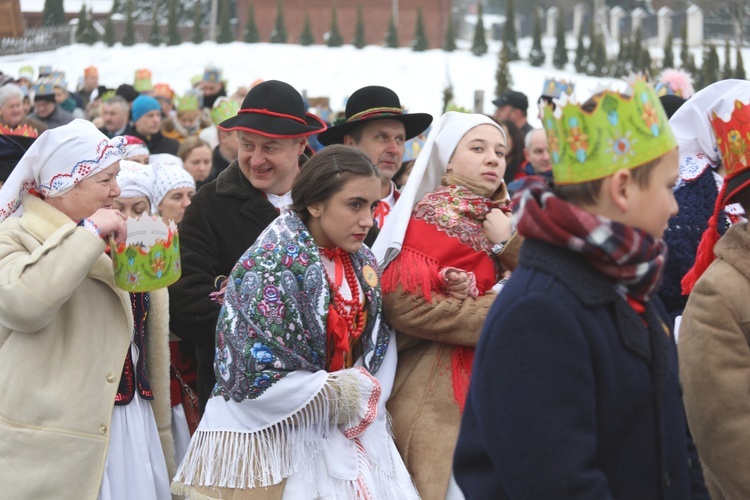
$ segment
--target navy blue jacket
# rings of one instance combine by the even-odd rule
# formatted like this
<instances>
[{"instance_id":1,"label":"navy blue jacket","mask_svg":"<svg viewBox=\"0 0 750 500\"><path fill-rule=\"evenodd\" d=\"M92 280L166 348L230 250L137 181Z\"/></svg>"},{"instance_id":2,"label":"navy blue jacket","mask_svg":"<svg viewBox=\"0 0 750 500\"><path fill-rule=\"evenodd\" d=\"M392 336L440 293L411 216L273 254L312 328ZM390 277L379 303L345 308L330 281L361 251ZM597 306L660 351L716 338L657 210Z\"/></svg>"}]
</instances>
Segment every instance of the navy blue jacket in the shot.
<instances>
[{"instance_id":1,"label":"navy blue jacket","mask_svg":"<svg viewBox=\"0 0 750 500\"><path fill-rule=\"evenodd\" d=\"M454 474L467 499L661 499L686 500L692 498L708 499L694 445L688 436L678 377L676 353L666 313L657 298L649 303L642 319L606 279L576 253L535 240L526 240L521 250L519 266L489 312L477 349L470 388L454 460Z\"/></svg>"}]
</instances>

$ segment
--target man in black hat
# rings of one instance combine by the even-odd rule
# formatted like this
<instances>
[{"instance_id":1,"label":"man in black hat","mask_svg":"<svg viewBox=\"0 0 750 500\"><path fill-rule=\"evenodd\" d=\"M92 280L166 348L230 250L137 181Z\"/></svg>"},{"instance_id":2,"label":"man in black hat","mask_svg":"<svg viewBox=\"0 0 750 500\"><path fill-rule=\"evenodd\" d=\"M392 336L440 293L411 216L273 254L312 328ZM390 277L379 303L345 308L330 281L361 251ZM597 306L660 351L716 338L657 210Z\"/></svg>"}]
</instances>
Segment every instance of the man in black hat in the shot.
<instances>
[{"instance_id":1,"label":"man in black hat","mask_svg":"<svg viewBox=\"0 0 750 500\"><path fill-rule=\"evenodd\" d=\"M347 101L344 121L329 128L318 136L319 142L324 145L339 144L352 145L366 153L382 174L381 201L375 213L375 222L378 227L382 228L388 214L398 198L398 192L392 179L401 167L405 150L405 142L423 132L432 123L432 116L424 113L404 114L398 95L389 88L378 86L368 86L355 91Z\"/></svg>"},{"instance_id":2,"label":"man in black hat","mask_svg":"<svg viewBox=\"0 0 750 500\"><path fill-rule=\"evenodd\" d=\"M494 116L495 120L499 122L507 119L513 121L516 126L521 130L524 136L533 128L527 121L528 100L526 95L520 92L508 90L501 94L498 98L491 102L497 107Z\"/></svg>"},{"instance_id":3,"label":"man in black hat","mask_svg":"<svg viewBox=\"0 0 750 500\"><path fill-rule=\"evenodd\" d=\"M182 275L179 281L170 287L170 328L176 335L197 347L198 367L198 395L201 414L215 382L213 366L215 331L220 305L211 299L211 294L219 289L239 258L254 242L259 235L279 215L279 210L292 202L291 189L308 136L325 130L326 124L314 115L306 112L302 96L287 83L272 80L258 84L249 91L238 114L220 123L218 127L225 131L239 131L239 156L215 180L203 186L193 198L180 225Z\"/></svg>"}]
</instances>

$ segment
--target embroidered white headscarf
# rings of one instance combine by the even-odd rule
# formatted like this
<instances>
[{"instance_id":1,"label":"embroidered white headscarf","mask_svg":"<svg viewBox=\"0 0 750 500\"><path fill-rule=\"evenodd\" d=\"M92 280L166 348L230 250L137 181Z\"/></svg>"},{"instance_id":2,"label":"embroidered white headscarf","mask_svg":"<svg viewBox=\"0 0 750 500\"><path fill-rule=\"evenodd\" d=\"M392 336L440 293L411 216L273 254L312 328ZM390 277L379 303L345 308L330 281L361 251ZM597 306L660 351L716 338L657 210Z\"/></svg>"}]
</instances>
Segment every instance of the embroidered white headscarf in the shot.
<instances>
[{"instance_id":1,"label":"embroidered white headscarf","mask_svg":"<svg viewBox=\"0 0 750 500\"><path fill-rule=\"evenodd\" d=\"M46 198L57 197L67 192L82 180L97 173L122 159L125 149L125 139L119 136L109 139L90 122L82 119L77 119L65 125L43 132L31 146L21 159L0 190L0 222L13 214L20 215L19 209L22 197L32 189Z\"/></svg>"},{"instance_id":2,"label":"embroidered white headscarf","mask_svg":"<svg viewBox=\"0 0 750 500\"><path fill-rule=\"evenodd\" d=\"M117 198L133 198L146 196L152 208L154 205L154 190L155 176L153 168L149 165L145 165L128 160L122 160L120 164L120 170L117 176L117 182L121 190L121 195Z\"/></svg>"},{"instance_id":3,"label":"embroidered white headscarf","mask_svg":"<svg viewBox=\"0 0 750 500\"><path fill-rule=\"evenodd\" d=\"M155 205L152 209L152 213L156 211L158 206L170 191L181 188L189 188L196 189L196 184L194 179L190 173L184 169L182 160L178 157L168 154L160 154L156 155L151 155L150 160L156 176L154 188L154 201Z\"/></svg>"},{"instance_id":4,"label":"embroidered white headscarf","mask_svg":"<svg viewBox=\"0 0 750 500\"><path fill-rule=\"evenodd\" d=\"M397 256L400 251L414 206L427 194L438 188L445 173L450 159L463 136L470 130L480 125L489 124L500 130L507 143L504 130L494 121L486 115L455 112L450 111L441 116L438 123L434 123L425 143L415 162L414 166L395 206L391 211L388 222L380 232L372 248L374 253L383 270Z\"/></svg>"}]
</instances>

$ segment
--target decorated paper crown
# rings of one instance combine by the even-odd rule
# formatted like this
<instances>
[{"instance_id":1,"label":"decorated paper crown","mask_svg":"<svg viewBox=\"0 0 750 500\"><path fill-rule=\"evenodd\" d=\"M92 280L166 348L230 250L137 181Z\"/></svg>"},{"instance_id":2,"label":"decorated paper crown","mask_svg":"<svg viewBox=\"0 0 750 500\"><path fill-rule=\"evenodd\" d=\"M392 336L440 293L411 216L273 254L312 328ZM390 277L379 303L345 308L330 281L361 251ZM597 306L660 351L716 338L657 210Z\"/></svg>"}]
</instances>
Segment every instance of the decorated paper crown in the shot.
<instances>
[{"instance_id":1,"label":"decorated paper crown","mask_svg":"<svg viewBox=\"0 0 750 500\"><path fill-rule=\"evenodd\" d=\"M222 73L221 69L214 67L207 67L204 72L202 79L204 81L216 83L220 83L222 80Z\"/></svg>"},{"instance_id":2,"label":"decorated paper crown","mask_svg":"<svg viewBox=\"0 0 750 500\"><path fill-rule=\"evenodd\" d=\"M34 91L36 96L47 96L54 95L54 80L49 77L45 77L39 79L34 86Z\"/></svg>"},{"instance_id":3,"label":"decorated paper crown","mask_svg":"<svg viewBox=\"0 0 750 500\"><path fill-rule=\"evenodd\" d=\"M182 97L176 96L174 97L175 106L178 112L193 111L198 111L200 107L201 96L195 92L187 91Z\"/></svg>"},{"instance_id":4,"label":"decorated paper crown","mask_svg":"<svg viewBox=\"0 0 750 500\"><path fill-rule=\"evenodd\" d=\"M32 138L37 138L39 134L38 133L37 129L27 124L23 125L24 126L19 125L15 128L4 125L0 126L0 135L8 135L25 137Z\"/></svg>"},{"instance_id":5,"label":"decorated paper crown","mask_svg":"<svg viewBox=\"0 0 750 500\"><path fill-rule=\"evenodd\" d=\"M106 102L110 99L116 96L116 90L112 89L109 89L102 94L101 98L102 102Z\"/></svg>"},{"instance_id":6,"label":"decorated paper crown","mask_svg":"<svg viewBox=\"0 0 750 500\"><path fill-rule=\"evenodd\" d=\"M173 90L168 84L164 83L159 83L154 85L153 92L153 96L159 98L163 98L171 101L175 98L175 94Z\"/></svg>"},{"instance_id":7,"label":"decorated paper crown","mask_svg":"<svg viewBox=\"0 0 750 500\"><path fill-rule=\"evenodd\" d=\"M39 77L41 78L47 76L49 76L52 72L52 66L50 65L41 65L39 68Z\"/></svg>"},{"instance_id":8,"label":"decorated paper crown","mask_svg":"<svg viewBox=\"0 0 750 500\"><path fill-rule=\"evenodd\" d=\"M414 160L419 154L423 148L426 140L431 130L431 124L427 129L417 136L405 142L405 150L403 158L403 162Z\"/></svg>"},{"instance_id":9,"label":"decorated paper crown","mask_svg":"<svg viewBox=\"0 0 750 500\"><path fill-rule=\"evenodd\" d=\"M750 184L750 103L746 104L737 99L728 120L724 120L713 111L710 118L711 126L714 132L722 163L726 171L725 179L726 191L724 198L724 202L730 201L737 193Z\"/></svg>"},{"instance_id":10,"label":"decorated paper crown","mask_svg":"<svg viewBox=\"0 0 750 500\"><path fill-rule=\"evenodd\" d=\"M139 92L145 92L153 90L153 86L151 80L152 74L150 70L146 69L138 69L135 73L135 77L134 86L135 90Z\"/></svg>"},{"instance_id":11,"label":"decorated paper crown","mask_svg":"<svg viewBox=\"0 0 750 500\"><path fill-rule=\"evenodd\" d=\"M93 66L91 66L84 69L84 77L94 76L98 76L98 71L97 67Z\"/></svg>"},{"instance_id":12,"label":"decorated paper crown","mask_svg":"<svg viewBox=\"0 0 750 500\"><path fill-rule=\"evenodd\" d=\"M34 75L34 71L32 66L22 66L19 70L19 79L25 79L30 81L33 80Z\"/></svg>"},{"instance_id":13,"label":"decorated paper crown","mask_svg":"<svg viewBox=\"0 0 750 500\"><path fill-rule=\"evenodd\" d=\"M214 105L211 111L211 117L214 124L217 125L223 121L236 115L240 109L240 104L233 99L221 95L214 103Z\"/></svg>"},{"instance_id":14,"label":"decorated paper crown","mask_svg":"<svg viewBox=\"0 0 750 500\"><path fill-rule=\"evenodd\" d=\"M128 234L126 241L118 246L111 243L113 249L111 253L116 283L120 288L132 292L145 292L167 287L177 281L181 274L179 240L176 225L172 222L168 226L158 217L144 216L139 219L129 218L127 222Z\"/></svg>"},{"instance_id":15,"label":"decorated paper crown","mask_svg":"<svg viewBox=\"0 0 750 500\"><path fill-rule=\"evenodd\" d=\"M574 83L563 80L557 80L553 78L547 78L544 82L542 93L541 95L544 97L560 98L563 94L567 94L569 96L573 94L575 87Z\"/></svg>"},{"instance_id":16,"label":"decorated paper crown","mask_svg":"<svg viewBox=\"0 0 750 500\"><path fill-rule=\"evenodd\" d=\"M557 184L576 184L605 178L621 168L632 169L657 159L676 147L676 141L670 129L666 115L654 91L642 77L637 77L630 83L629 94L624 96L613 91L606 90L594 96L596 104L592 111L584 111L580 105L572 103L559 103L553 113L552 106L543 106L543 125L546 131L553 165L553 176Z\"/></svg>"}]
</instances>

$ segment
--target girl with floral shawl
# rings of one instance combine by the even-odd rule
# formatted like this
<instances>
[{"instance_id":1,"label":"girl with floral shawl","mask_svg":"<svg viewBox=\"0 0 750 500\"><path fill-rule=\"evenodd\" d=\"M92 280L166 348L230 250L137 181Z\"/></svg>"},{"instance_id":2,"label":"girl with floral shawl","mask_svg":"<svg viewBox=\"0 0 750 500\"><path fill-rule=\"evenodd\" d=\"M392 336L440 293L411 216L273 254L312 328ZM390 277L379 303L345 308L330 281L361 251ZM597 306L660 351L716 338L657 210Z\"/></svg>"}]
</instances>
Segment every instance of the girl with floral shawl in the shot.
<instances>
[{"instance_id":1,"label":"girl with floral shawl","mask_svg":"<svg viewBox=\"0 0 750 500\"><path fill-rule=\"evenodd\" d=\"M383 277L384 309L389 322L399 333L399 357L394 389L388 404L393 421L396 444L424 499L461 498L450 484L452 457L469 382L474 351L484 319L495 296L504 271L514 268L518 244L508 214L502 211L508 203L504 181L506 139L501 127L483 115L448 112L431 132L394 210L393 224L384 228L372 250L385 267ZM446 294L445 270L451 267L468 273L472 285L468 298L461 299Z\"/></svg>"},{"instance_id":2,"label":"girl with floral shawl","mask_svg":"<svg viewBox=\"0 0 750 500\"><path fill-rule=\"evenodd\" d=\"M396 366L396 352L382 317L379 268L372 253L361 244L372 223L372 213L379 199L379 174L367 157L356 149L338 145L316 154L302 169L292 188L294 204L265 230L232 270L217 327L215 364L217 383L173 485L173 491L190 499L219 498L419 498L391 437L384 405L390 393Z\"/></svg>"}]
</instances>

